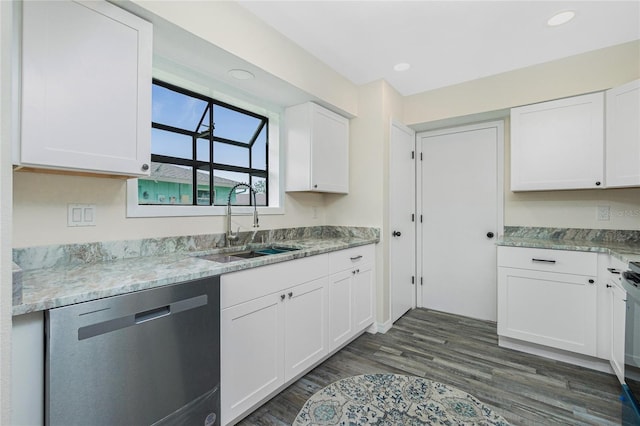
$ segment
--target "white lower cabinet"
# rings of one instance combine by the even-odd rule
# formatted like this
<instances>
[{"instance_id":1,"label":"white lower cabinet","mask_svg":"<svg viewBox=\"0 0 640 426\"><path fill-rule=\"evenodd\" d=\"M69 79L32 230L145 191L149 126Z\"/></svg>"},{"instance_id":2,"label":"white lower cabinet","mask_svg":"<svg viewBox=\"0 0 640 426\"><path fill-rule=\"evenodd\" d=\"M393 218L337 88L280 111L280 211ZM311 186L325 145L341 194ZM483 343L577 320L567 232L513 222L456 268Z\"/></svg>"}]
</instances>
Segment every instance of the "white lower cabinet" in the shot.
<instances>
[{"instance_id":1,"label":"white lower cabinet","mask_svg":"<svg viewBox=\"0 0 640 426\"><path fill-rule=\"evenodd\" d=\"M222 275L221 280L221 411L223 425L233 424L258 406L276 392L326 358L333 350L349 341L374 322L374 280L373 245L369 245L236 272ZM335 273L332 267L344 270Z\"/></svg>"},{"instance_id":2,"label":"white lower cabinet","mask_svg":"<svg viewBox=\"0 0 640 426\"><path fill-rule=\"evenodd\" d=\"M498 247L498 335L591 356L596 356L596 334L597 296L596 279L597 253L573 252L506 247Z\"/></svg>"},{"instance_id":3,"label":"white lower cabinet","mask_svg":"<svg viewBox=\"0 0 640 426\"><path fill-rule=\"evenodd\" d=\"M625 349L625 327L627 306L626 303L626 292L622 287L617 284L611 284L610 291L611 295L610 299L611 325L611 344L610 363L621 384L624 383Z\"/></svg>"},{"instance_id":4,"label":"white lower cabinet","mask_svg":"<svg viewBox=\"0 0 640 426\"><path fill-rule=\"evenodd\" d=\"M289 381L323 358L328 352L327 278L323 278L289 289L286 293L284 303L285 314L284 319L284 349L285 381Z\"/></svg>"},{"instance_id":5,"label":"white lower cabinet","mask_svg":"<svg viewBox=\"0 0 640 426\"><path fill-rule=\"evenodd\" d=\"M11 393L11 425L30 425L35 426L44 425L45 396L44 379L45 375L44 318L42 311L12 317L12 355L11 368L12 372Z\"/></svg>"},{"instance_id":6,"label":"white lower cabinet","mask_svg":"<svg viewBox=\"0 0 640 426\"><path fill-rule=\"evenodd\" d=\"M327 337L327 294L326 277L303 284L228 308L221 310L221 354L222 365L221 380L224 384L222 394L222 404L229 410L223 416L223 422L239 415L280 387L284 382L290 380L323 357L328 352Z\"/></svg>"},{"instance_id":7,"label":"white lower cabinet","mask_svg":"<svg viewBox=\"0 0 640 426\"><path fill-rule=\"evenodd\" d=\"M373 260L375 255L373 245L368 245L330 253L329 258L329 266L331 273L329 280L330 329L331 350L335 349L343 345L374 322L374 287Z\"/></svg>"},{"instance_id":8,"label":"white lower cabinet","mask_svg":"<svg viewBox=\"0 0 640 426\"><path fill-rule=\"evenodd\" d=\"M221 390L222 424L226 424L277 389L284 383L284 366L283 362L284 336L283 322L284 316L284 306L278 294L273 294L225 309L221 310Z\"/></svg>"},{"instance_id":9,"label":"white lower cabinet","mask_svg":"<svg viewBox=\"0 0 640 426\"><path fill-rule=\"evenodd\" d=\"M340 273L331 275L329 283L330 305L330 334L331 348L337 348L349 340L354 335L353 312L352 302L353 298L352 271L345 271Z\"/></svg>"}]
</instances>

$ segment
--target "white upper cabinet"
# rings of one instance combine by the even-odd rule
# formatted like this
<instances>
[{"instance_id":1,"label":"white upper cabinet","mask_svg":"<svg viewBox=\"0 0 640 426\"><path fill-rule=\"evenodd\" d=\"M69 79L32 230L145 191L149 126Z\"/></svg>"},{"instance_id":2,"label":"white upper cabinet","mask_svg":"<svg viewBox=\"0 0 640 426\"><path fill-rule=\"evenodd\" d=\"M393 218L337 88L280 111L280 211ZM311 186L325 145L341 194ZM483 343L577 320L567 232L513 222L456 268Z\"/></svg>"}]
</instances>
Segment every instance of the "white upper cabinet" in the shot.
<instances>
[{"instance_id":1,"label":"white upper cabinet","mask_svg":"<svg viewBox=\"0 0 640 426\"><path fill-rule=\"evenodd\" d=\"M604 93L594 93L515 108L511 109L511 191L521 191L599 188L604 187Z\"/></svg>"},{"instance_id":2,"label":"white upper cabinet","mask_svg":"<svg viewBox=\"0 0 640 426\"><path fill-rule=\"evenodd\" d=\"M148 175L150 158L152 61L152 28L151 24L107 2L39 1L26 1L23 5L21 142L14 161L16 165L77 171L127 175Z\"/></svg>"},{"instance_id":3,"label":"white upper cabinet","mask_svg":"<svg viewBox=\"0 0 640 426\"><path fill-rule=\"evenodd\" d=\"M307 191L341 193L348 193L349 187L349 120L314 103L306 103L286 109L286 191Z\"/></svg>"},{"instance_id":4,"label":"white upper cabinet","mask_svg":"<svg viewBox=\"0 0 640 426\"><path fill-rule=\"evenodd\" d=\"M636 80L622 86L608 90L606 94L606 152L605 157L606 183L607 187L617 187L640 186L640 80Z\"/></svg>"}]
</instances>

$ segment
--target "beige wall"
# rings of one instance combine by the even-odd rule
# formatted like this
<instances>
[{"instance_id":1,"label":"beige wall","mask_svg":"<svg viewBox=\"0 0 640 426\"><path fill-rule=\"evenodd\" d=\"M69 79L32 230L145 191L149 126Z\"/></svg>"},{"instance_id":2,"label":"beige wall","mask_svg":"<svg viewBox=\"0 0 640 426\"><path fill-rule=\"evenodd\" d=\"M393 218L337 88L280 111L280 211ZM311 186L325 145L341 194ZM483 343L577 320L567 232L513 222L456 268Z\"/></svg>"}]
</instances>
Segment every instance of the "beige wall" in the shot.
<instances>
[{"instance_id":1,"label":"beige wall","mask_svg":"<svg viewBox=\"0 0 640 426\"><path fill-rule=\"evenodd\" d=\"M388 151L391 119L401 120L402 114L402 97L386 81L376 81L359 88L358 106L359 116L350 121L350 191L348 196L340 195L326 195L327 223L337 225L377 227L381 229L381 241L376 248L377 316L378 323L384 323L390 319L389 294L389 286L388 241L386 237L388 225Z\"/></svg>"},{"instance_id":2,"label":"beige wall","mask_svg":"<svg viewBox=\"0 0 640 426\"><path fill-rule=\"evenodd\" d=\"M476 116L526 104L607 89L640 78L640 40L567 58L408 97L404 99L404 122L414 126L433 121L454 121L455 117ZM623 189L529 192L514 193L510 191L509 123L507 118L505 129L505 225L512 226L572 227L614 229L640 229L640 189ZM611 219L607 221L597 221L597 207L606 204L611 207Z\"/></svg>"},{"instance_id":3,"label":"beige wall","mask_svg":"<svg viewBox=\"0 0 640 426\"><path fill-rule=\"evenodd\" d=\"M13 245L17 248L43 245L125 240L169 236L221 233L225 230L224 216L148 218L126 218L126 180L57 175L41 173L14 172L14 190ZM324 225L326 218L322 194L293 194L285 196L285 214L269 215L265 214L260 217L261 229ZM96 227L67 227L67 204L96 204ZM252 220L250 216L234 216L234 221L242 226L241 231L252 230Z\"/></svg>"},{"instance_id":4,"label":"beige wall","mask_svg":"<svg viewBox=\"0 0 640 426\"><path fill-rule=\"evenodd\" d=\"M296 87L324 101L351 116L357 115L357 89L355 85L299 46L266 24L235 2L227 1L166 1L132 0L139 6L167 20Z\"/></svg>"},{"instance_id":5,"label":"beige wall","mask_svg":"<svg viewBox=\"0 0 640 426\"><path fill-rule=\"evenodd\" d=\"M615 46L492 76L406 97L404 101L404 121L406 125L412 126L422 123L499 110L559 98L607 89L622 84L640 77L640 40Z\"/></svg>"}]
</instances>

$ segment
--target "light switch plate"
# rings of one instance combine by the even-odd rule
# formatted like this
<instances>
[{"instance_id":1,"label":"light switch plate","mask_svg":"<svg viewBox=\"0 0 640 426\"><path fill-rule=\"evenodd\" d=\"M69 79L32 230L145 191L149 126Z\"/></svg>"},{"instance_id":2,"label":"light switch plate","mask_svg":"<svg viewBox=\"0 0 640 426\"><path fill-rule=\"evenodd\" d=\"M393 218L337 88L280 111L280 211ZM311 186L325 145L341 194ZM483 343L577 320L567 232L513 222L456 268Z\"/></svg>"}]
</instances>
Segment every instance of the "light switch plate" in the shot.
<instances>
[{"instance_id":1,"label":"light switch plate","mask_svg":"<svg viewBox=\"0 0 640 426\"><path fill-rule=\"evenodd\" d=\"M68 221L67 226L72 227L95 226L95 222L96 204L68 204Z\"/></svg>"}]
</instances>

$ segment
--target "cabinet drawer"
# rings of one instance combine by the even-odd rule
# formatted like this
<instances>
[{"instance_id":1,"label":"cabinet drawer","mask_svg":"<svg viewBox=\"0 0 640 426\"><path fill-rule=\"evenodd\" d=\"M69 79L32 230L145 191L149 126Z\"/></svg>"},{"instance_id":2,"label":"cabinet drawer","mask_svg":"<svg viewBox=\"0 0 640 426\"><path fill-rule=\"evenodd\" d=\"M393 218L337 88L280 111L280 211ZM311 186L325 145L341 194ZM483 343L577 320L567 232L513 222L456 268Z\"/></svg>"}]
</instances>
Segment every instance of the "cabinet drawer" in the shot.
<instances>
[{"instance_id":1,"label":"cabinet drawer","mask_svg":"<svg viewBox=\"0 0 640 426\"><path fill-rule=\"evenodd\" d=\"M329 273L331 274L346 270L355 266L362 265L369 263L373 263L375 256L374 244L369 244L329 253Z\"/></svg>"},{"instance_id":2,"label":"cabinet drawer","mask_svg":"<svg viewBox=\"0 0 640 426\"><path fill-rule=\"evenodd\" d=\"M590 276L597 276L597 253L573 251L542 249L514 247L506 247L500 246L498 249L497 262L499 267L504 267L552 272Z\"/></svg>"},{"instance_id":3,"label":"cabinet drawer","mask_svg":"<svg viewBox=\"0 0 640 426\"><path fill-rule=\"evenodd\" d=\"M303 258L225 274L221 275L221 308L225 308L279 291L286 289L294 285L300 284L327 276L327 253Z\"/></svg>"}]
</instances>

